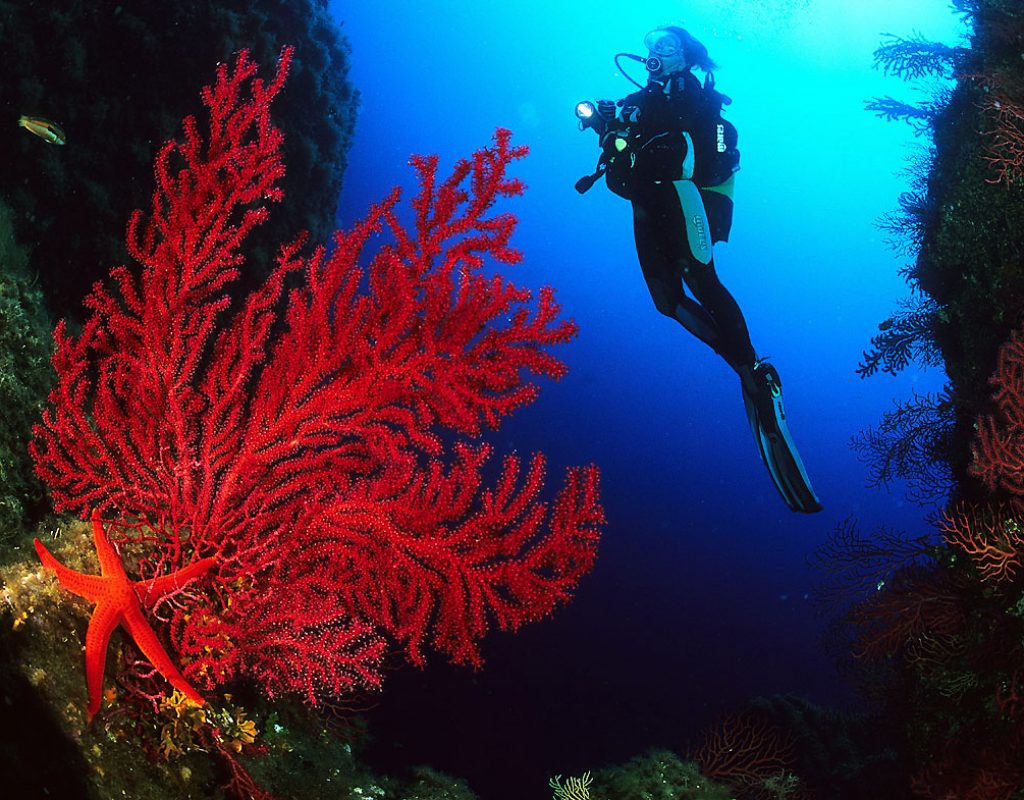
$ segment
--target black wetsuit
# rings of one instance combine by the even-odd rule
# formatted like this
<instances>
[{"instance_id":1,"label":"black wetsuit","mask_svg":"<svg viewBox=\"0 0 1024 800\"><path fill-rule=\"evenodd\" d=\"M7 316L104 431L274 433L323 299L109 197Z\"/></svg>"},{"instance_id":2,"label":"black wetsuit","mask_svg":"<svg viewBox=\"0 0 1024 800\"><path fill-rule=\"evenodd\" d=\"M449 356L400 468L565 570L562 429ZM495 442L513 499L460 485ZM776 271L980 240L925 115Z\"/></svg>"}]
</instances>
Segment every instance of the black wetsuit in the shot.
<instances>
[{"instance_id":1,"label":"black wetsuit","mask_svg":"<svg viewBox=\"0 0 1024 800\"><path fill-rule=\"evenodd\" d=\"M700 82L692 73L686 72L659 83L652 79L648 86L622 100L620 114L639 123L642 141L648 143L639 155L631 196L637 254L650 292L658 311L673 318L716 351L742 375L756 360L743 314L733 297L718 279L708 243L701 241L706 254L703 261L695 255L694 231L714 242L726 239L731 222L732 200L720 192L701 189L695 205L706 217L688 232L682 197L696 197L693 187L681 184L690 177L698 188L704 186L700 137L683 134L695 129L700 114L707 113ZM695 138L698 144L688 160L688 151ZM683 282L693 295L692 299L684 292Z\"/></svg>"}]
</instances>

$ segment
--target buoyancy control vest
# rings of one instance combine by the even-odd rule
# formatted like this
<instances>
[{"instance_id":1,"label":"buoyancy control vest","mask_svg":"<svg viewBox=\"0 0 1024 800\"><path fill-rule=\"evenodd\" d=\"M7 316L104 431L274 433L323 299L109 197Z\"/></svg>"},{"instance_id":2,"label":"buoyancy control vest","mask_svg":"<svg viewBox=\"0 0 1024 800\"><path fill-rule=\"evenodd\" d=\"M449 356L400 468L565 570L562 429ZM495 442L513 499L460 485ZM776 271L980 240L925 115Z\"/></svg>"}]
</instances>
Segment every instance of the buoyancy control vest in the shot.
<instances>
[{"instance_id":1,"label":"buoyancy control vest","mask_svg":"<svg viewBox=\"0 0 1024 800\"><path fill-rule=\"evenodd\" d=\"M599 102L596 107L606 116L604 130L599 132L601 152L596 173L576 183L582 194L601 174L605 175L609 189L628 200L632 198L638 185L667 180L692 179L701 189L722 188L739 168L738 132L734 125L723 117L721 109L732 101L715 89L714 78L709 72L703 84L688 71L665 82L651 81L647 87L615 103Z\"/></svg>"}]
</instances>

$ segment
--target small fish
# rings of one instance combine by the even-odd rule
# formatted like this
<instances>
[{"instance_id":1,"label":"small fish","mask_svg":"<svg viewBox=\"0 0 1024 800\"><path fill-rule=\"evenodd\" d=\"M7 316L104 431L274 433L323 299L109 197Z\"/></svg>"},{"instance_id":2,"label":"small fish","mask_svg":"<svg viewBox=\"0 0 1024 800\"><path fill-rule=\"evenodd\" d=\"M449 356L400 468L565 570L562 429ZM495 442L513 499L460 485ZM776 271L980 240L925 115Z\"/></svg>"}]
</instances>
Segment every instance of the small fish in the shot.
<instances>
[{"instance_id":1,"label":"small fish","mask_svg":"<svg viewBox=\"0 0 1024 800\"><path fill-rule=\"evenodd\" d=\"M22 115L18 121L18 125L33 134L52 144L63 145L66 143L66 137L64 131L57 123L42 117Z\"/></svg>"}]
</instances>

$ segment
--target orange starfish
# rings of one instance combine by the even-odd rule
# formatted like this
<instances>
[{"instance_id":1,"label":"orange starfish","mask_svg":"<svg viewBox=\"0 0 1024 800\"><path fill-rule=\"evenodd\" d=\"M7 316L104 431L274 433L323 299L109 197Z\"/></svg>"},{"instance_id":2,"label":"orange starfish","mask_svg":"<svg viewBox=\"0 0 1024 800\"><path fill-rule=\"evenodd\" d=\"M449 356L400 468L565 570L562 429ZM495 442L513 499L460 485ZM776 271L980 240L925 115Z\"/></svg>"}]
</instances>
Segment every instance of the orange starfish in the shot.
<instances>
[{"instance_id":1,"label":"orange starfish","mask_svg":"<svg viewBox=\"0 0 1024 800\"><path fill-rule=\"evenodd\" d=\"M213 558L205 558L170 574L147 580L134 582L129 580L119 556L107 539L100 516L94 511L92 517L94 541L101 571L101 575L88 575L66 568L35 538L35 549L44 566L54 571L60 584L66 589L96 604L87 629L85 650L87 683L89 696L88 715L90 720L100 707L104 669L110 634L121 623L157 671L193 702L202 705L205 701L188 683L176 667L142 613L140 598L150 607L167 594L208 571L217 561Z\"/></svg>"}]
</instances>

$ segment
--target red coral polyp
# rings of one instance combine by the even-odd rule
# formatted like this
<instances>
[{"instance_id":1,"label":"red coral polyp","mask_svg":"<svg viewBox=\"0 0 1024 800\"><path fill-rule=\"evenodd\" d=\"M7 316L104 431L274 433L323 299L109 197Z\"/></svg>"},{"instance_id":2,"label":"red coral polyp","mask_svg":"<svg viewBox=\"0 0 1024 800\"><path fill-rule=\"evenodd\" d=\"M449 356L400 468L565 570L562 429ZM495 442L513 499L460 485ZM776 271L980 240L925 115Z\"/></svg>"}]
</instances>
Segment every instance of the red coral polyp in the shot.
<instances>
[{"instance_id":1,"label":"red coral polyp","mask_svg":"<svg viewBox=\"0 0 1024 800\"><path fill-rule=\"evenodd\" d=\"M548 351L576 334L547 287L534 296L487 266L517 263L522 255L510 245L517 218L492 211L497 200L522 194L524 186L506 170L526 153L505 130L440 180L437 157L413 157L419 184L409 228L400 221L397 189L331 245L305 253L302 239L281 248L276 267L260 288L236 304L228 293L244 264L242 245L280 195L282 135L270 120L270 106L285 80L292 53L284 50L274 79L264 83L244 51L202 93L209 123L186 118L183 140L168 142L157 154L152 208L131 216L128 249L142 269L119 267L87 297L88 318L77 336L61 323L55 332L57 382L30 445L38 473L49 486L58 509L146 526L132 544L141 552L141 579L172 571L199 556L217 559L212 579L153 624L195 684L208 689L241 675L256 679L268 694L293 693L312 701L375 685L388 639L419 664L428 645L457 662L480 663L478 642L491 626L512 630L566 602L593 563L603 518L595 466L569 469L562 492L544 501L544 456L507 457L493 487L481 475L491 449L475 439L537 396L536 377L559 378L566 366ZM388 233L375 252L364 254L374 233Z\"/></svg>"}]
</instances>

